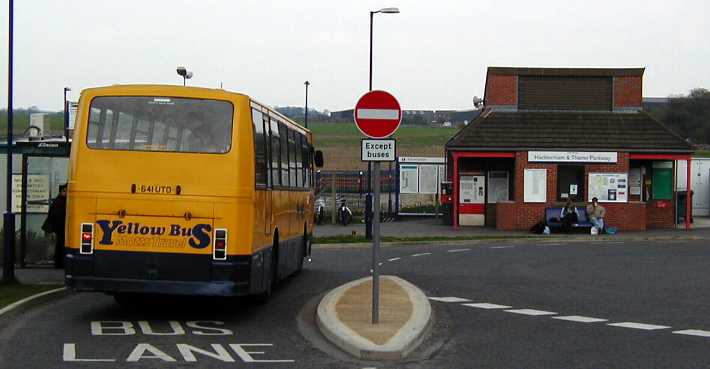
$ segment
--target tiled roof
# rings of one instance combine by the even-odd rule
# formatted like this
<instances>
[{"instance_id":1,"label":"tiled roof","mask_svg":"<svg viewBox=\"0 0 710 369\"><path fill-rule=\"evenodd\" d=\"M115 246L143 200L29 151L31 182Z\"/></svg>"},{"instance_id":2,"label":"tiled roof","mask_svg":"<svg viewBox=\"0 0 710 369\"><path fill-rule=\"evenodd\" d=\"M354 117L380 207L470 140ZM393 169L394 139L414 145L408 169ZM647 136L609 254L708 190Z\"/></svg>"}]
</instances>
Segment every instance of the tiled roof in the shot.
<instances>
[{"instance_id":1,"label":"tiled roof","mask_svg":"<svg viewBox=\"0 0 710 369\"><path fill-rule=\"evenodd\" d=\"M636 152L692 152L692 147L688 143L645 112L631 113L591 112L513 112L487 111L461 130L446 143L447 149L461 149L466 150L477 149L489 151L502 150L518 150L557 149L598 151L613 150Z\"/></svg>"}]
</instances>

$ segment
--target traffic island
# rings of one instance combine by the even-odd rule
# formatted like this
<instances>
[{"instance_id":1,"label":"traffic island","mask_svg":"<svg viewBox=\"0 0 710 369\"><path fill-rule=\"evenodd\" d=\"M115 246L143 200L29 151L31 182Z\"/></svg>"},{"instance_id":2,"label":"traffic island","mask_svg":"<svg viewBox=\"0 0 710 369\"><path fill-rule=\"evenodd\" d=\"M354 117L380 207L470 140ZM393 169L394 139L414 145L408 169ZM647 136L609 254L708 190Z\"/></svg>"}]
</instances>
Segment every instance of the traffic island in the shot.
<instances>
[{"instance_id":1,"label":"traffic island","mask_svg":"<svg viewBox=\"0 0 710 369\"><path fill-rule=\"evenodd\" d=\"M395 360L404 358L423 342L432 324L432 313L429 301L421 290L409 282L394 276L380 276L380 297L379 324L372 324L372 277L367 277L350 282L334 289L324 296L317 307L316 320L321 333L332 343L355 357L366 360Z\"/></svg>"}]
</instances>

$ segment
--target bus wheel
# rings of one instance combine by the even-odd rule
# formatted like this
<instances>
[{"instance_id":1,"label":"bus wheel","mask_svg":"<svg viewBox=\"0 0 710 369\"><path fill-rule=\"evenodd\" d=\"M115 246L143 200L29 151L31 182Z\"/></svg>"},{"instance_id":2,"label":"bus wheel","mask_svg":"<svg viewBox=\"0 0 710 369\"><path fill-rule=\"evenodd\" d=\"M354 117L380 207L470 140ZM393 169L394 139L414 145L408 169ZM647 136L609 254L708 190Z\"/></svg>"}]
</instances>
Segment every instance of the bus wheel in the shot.
<instances>
[{"instance_id":1,"label":"bus wheel","mask_svg":"<svg viewBox=\"0 0 710 369\"><path fill-rule=\"evenodd\" d=\"M274 245L270 254L270 260L268 261L270 264L270 272L266 276L266 280L264 281L265 287L263 291L253 296L253 300L258 304L263 304L267 302L272 295L272 291L277 279L278 257L278 237L274 241Z\"/></svg>"},{"instance_id":2,"label":"bus wheel","mask_svg":"<svg viewBox=\"0 0 710 369\"><path fill-rule=\"evenodd\" d=\"M298 253L296 263L296 267L295 274L297 274L301 272L303 268L304 262L305 257L308 249L309 237L304 233L303 237Z\"/></svg>"}]
</instances>

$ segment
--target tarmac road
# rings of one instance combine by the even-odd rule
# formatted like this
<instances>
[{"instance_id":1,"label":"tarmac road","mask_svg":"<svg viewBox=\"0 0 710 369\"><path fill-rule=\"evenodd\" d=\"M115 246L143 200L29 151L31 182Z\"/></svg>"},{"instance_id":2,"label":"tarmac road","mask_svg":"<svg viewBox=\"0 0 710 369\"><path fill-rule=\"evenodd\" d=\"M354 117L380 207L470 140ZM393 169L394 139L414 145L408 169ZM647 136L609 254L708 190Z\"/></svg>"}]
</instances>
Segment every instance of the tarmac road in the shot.
<instances>
[{"instance_id":1,"label":"tarmac road","mask_svg":"<svg viewBox=\"0 0 710 369\"><path fill-rule=\"evenodd\" d=\"M704 292L710 281L710 270L706 267L710 248L708 241L580 242L565 244L564 240L545 241L493 242L468 246L409 246L385 248L382 253L383 273L397 275L419 286L430 298L438 321L431 337L417 354L407 361L391 363L362 362L351 359L318 341L304 306L329 289L369 273L369 248L314 249L313 262L298 276L287 281L266 305L258 306L245 300L197 299L158 299L138 309L124 309L106 295L77 293L34 308L9 320L0 320L0 368L154 368L171 367L220 368L655 368L697 368L710 366L710 296Z\"/></svg>"}]
</instances>

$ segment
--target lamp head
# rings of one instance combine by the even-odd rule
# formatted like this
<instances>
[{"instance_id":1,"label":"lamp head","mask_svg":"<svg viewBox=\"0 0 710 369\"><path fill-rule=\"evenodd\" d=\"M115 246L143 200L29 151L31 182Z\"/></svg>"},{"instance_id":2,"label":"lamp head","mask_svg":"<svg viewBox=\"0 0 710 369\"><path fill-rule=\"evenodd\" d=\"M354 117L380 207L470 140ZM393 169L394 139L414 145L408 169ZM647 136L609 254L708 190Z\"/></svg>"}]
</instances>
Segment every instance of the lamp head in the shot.
<instances>
[{"instance_id":1,"label":"lamp head","mask_svg":"<svg viewBox=\"0 0 710 369\"><path fill-rule=\"evenodd\" d=\"M176 70L177 74L183 77L186 77L187 73L188 73L186 68L184 66L180 66L176 68Z\"/></svg>"},{"instance_id":2,"label":"lamp head","mask_svg":"<svg viewBox=\"0 0 710 369\"><path fill-rule=\"evenodd\" d=\"M389 7L387 8L383 8L378 11L380 13L391 14L395 14L400 13L399 9L395 7Z\"/></svg>"}]
</instances>

